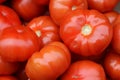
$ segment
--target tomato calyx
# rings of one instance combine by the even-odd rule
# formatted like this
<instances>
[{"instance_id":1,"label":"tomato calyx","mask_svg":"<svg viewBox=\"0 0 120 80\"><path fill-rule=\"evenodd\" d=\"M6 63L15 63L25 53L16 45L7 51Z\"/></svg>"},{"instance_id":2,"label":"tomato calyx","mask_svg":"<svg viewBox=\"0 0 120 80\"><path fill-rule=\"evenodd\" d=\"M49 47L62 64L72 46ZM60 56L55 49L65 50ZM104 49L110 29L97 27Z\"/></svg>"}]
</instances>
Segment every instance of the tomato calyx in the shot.
<instances>
[{"instance_id":1,"label":"tomato calyx","mask_svg":"<svg viewBox=\"0 0 120 80\"><path fill-rule=\"evenodd\" d=\"M40 37L41 36L41 32L42 31L38 30L36 31L35 32L38 37Z\"/></svg>"},{"instance_id":2,"label":"tomato calyx","mask_svg":"<svg viewBox=\"0 0 120 80\"><path fill-rule=\"evenodd\" d=\"M85 36L87 36L91 34L92 33L92 29L90 25L89 24L85 24L82 28L81 30L81 34Z\"/></svg>"}]
</instances>

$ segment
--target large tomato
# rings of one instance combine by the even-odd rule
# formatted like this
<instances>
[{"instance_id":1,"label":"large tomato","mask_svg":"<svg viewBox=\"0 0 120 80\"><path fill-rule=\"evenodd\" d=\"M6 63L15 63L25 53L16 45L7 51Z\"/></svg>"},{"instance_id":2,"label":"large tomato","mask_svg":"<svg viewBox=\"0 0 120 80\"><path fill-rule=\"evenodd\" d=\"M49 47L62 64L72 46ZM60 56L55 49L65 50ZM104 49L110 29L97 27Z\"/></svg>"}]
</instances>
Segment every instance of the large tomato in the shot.
<instances>
[{"instance_id":1,"label":"large tomato","mask_svg":"<svg viewBox=\"0 0 120 80\"><path fill-rule=\"evenodd\" d=\"M59 32L59 28L58 27L53 21L50 16L41 16L36 18L35 18L29 22L27 26L31 28L37 35L39 38L39 40L41 44L39 45L43 46L51 42L56 41L60 41Z\"/></svg>"},{"instance_id":2,"label":"large tomato","mask_svg":"<svg viewBox=\"0 0 120 80\"><path fill-rule=\"evenodd\" d=\"M4 5L0 5L0 31L7 27L19 25L21 24L21 22L16 12L11 8Z\"/></svg>"},{"instance_id":3,"label":"large tomato","mask_svg":"<svg viewBox=\"0 0 120 80\"><path fill-rule=\"evenodd\" d=\"M88 8L87 3L87 1L85 0L50 0L49 7L50 14L55 23L59 25L60 24L63 17L67 12L77 9L87 9Z\"/></svg>"},{"instance_id":4,"label":"large tomato","mask_svg":"<svg viewBox=\"0 0 120 80\"><path fill-rule=\"evenodd\" d=\"M113 35L112 42L112 46L115 51L120 54L120 23L118 24L116 24L113 28Z\"/></svg>"},{"instance_id":5,"label":"large tomato","mask_svg":"<svg viewBox=\"0 0 120 80\"><path fill-rule=\"evenodd\" d=\"M6 76L0 76L0 80L19 80L15 77L10 75Z\"/></svg>"},{"instance_id":6,"label":"large tomato","mask_svg":"<svg viewBox=\"0 0 120 80\"><path fill-rule=\"evenodd\" d=\"M99 64L89 60L81 60L83 61L79 61L75 62L72 64L71 65L68 69L62 76L61 80L106 80L106 77L105 72L102 66Z\"/></svg>"},{"instance_id":7,"label":"large tomato","mask_svg":"<svg viewBox=\"0 0 120 80\"><path fill-rule=\"evenodd\" d=\"M12 63L8 62L5 60L3 60L0 56L0 75L9 75L14 73L18 70L19 66L19 63ZM1 80L1 79L0 78L0 80Z\"/></svg>"},{"instance_id":8,"label":"large tomato","mask_svg":"<svg viewBox=\"0 0 120 80\"><path fill-rule=\"evenodd\" d=\"M33 1L35 0L11 0L12 5L11 3L11 5L13 8L19 15L23 20L28 21L29 21L35 17L42 15L45 11L46 8L44 6L38 5Z\"/></svg>"},{"instance_id":9,"label":"large tomato","mask_svg":"<svg viewBox=\"0 0 120 80\"><path fill-rule=\"evenodd\" d=\"M112 1L108 0L87 0L89 8L91 9L95 9L101 11L99 12L104 12L111 11L115 8L119 1L120 0L110 0Z\"/></svg>"},{"instance_id":10,"label":"large tomato","mask_svg":"<svg viewBox=\"0 0 120 80\"><path fill-rule=\"evenodd\" d=\"M106 56L105 55L104 63L104 67L106 72L109 76L109 77L113 79L111 80L120 80L120 74L119 76L120 72L120 55L115 52L116 51L110 50Z\"/></svg>"},{"instance_id":11,"label":"large tomato","mask_svg":"<svg viewBox=\"0 0 120 80\"><path fill-rule=\"evenodd\" d=\"M69 13L69 14L64 17L63 22L61 22L60 29L60 34L61 38L64 42L69 48L71 51L77 54L84 56L97 56L101 54L110 43L112 38L113 30L113 29L108 20L104 15L95 10L76 10Z\"/></svg>"},{"instance_id":12,"label":"large tomato","mask_svg":"<svg viewBox=\"0 0 120 80\"><path fill-rule=\"evenodd\" d=\"M3 31L0 36L0 53L1 57L7 61L12 62L20 61L24 61L28 59L34 52L39 51L40 48L38 38L37 36L30 28L21 26L17 26L15 27L9 27L3 30Z\"/></svg>"},{"instance_id":13,"label":"large tomato","mask_svg":"<svg viewBox=\"0 0 120 80\"><path fill-rule=\"evenodd\" d=\"M26 71L27 76L31 79L29 80L56 80L56 78L59 78L57 77L64 73L69 66L71 61L71 58L70 53L68 49L63 43L59 42L52 42L41 49L40 52L37 52L32 55L31 58L29 58L25 69Z\"/></svg>"}]
</instances>

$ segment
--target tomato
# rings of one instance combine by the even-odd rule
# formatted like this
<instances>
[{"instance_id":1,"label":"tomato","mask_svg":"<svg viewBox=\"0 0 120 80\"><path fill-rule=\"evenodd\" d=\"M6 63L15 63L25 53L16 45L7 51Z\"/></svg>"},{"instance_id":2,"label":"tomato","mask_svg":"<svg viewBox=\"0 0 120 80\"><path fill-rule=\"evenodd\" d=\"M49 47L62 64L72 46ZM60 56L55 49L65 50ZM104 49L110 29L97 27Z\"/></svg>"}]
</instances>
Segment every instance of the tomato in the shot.
<instances>
[{"instance_id":1,"label":"tomato","mask_svg":"<svg viewBox=\"0 0 120 80\"><path fill-rule=\"evenodd\" d=\"M35 53L29 58L27 63L26 66L25 70L27 75L30 79L31 80L56 80L56 78L59 78L57 77L64 73L69 66L71 61L71 58L70 53L68 49L63 43L59 42L53 42L43 47L40 51L41 52L37 52Z\"/></svg>"},{"instance_id":2,"label":"tomato","mask_svg":"<svg viewBox=\"0 0 120 80\"><path fill-rule=\"evenodd\" d=\"M38 5L32 0L12 0L11 3L11 5L13 8L19 15L23 20L28 21L29 21L35 17L42 15L44 13L46 8L43 6Z\"/></svg>"},{"instance_id":3,"label":"tomato","mask_svg":"<svg viewBox=\"0 0 120 80\"><path fill-rule=\"evenodd\" d=\"M37 3L35 4L44 5L49 5L49 1L51 0L35 0L33 1Z\"/></svg>"},{"instance_id":4,"label":"tomato","mask_svg":"<svg viewBox=\"0 0 120 80\"><path fill-rule=\"evenodd\" d=\"M111 49L111 52L110 50L106 56L105 55L104 64L104 68L106 72L109 76L111 78L113 79L111 80L120 80L120 75L119 77L120 71L120 55L116 53L116 52Z\"/></svg>"},{"instance_id":5,"label":"tomato","mask_svg":"<svg viewBox=\"0 0 120 80\"><path fill-rule=\"evenodd\" d=\"M33 53L40 50L40 48L38 38L37 36L30 28L22 26L17 26L15 27L9 27L3 30L2 34L0 36L0 53L1 57L7 61L12 62L20 61L24 61L28 59Z\"/></svg>"},{"instance_id":6,"label":"tomato","mask_svg":"<svg viewBox=\"0 0 120 80\"><path fill-rule=\"evenodd\" d=\"M21 24L21 22L16 12L11 8L4 5L0 5L0 31L7 27L19 25Z\"/></svg>"},{"instance_id":7,"label":"tomato","mask_svg":"<svg viewBox=\"0 0 120 80\"><path fill-rule=\"evenodd\" d=\"M110 11L103 14L107 17L111 24L115 24L114 23L117 18L119 14L118 12L114 11Z\"/></svg>"},{"instance_id":8,"label":"tomato","mask_svg":"<svg viewBox=\"0 0 120 80\"><path fill-rule=\"evenodd\" d=\"M62 76L61 80L106 80L106 77L103 67L99 64L89 60L80 60L82 61L77 61L72 64L71 65L68 69Z\"/></svg>"},{"instance_id":9,"label":"tomato","mask_svg":"<svg viewBox=\"0 0 120 80\"><path fill-rule=\"evenodd\" d=\"M49 11L51 16L55 23L59 25L60 24L63 17L66 13L76 9L87 9L88 8L87 3L87 1L85 0L50 0L49 7Z\"/></svg>"},{"instance_id":10,"label":"tomato","mask_svg":"<svg viewBox=\"0 0 120 80\"><path fill-rule=\"evenodd\" d=\"M13 76L0 76L0 80L17 80L17 78Z\"/></svg>"},{"instance_id":11,"label":"tomato","mask_svg":"<svg viewBox=\"0 0 120 80\"><path fill-rule=\"evenodd\" d=\"M114 22L113 26L117 26L115 25L120 24L120 15L119 13L115 21Z\"/></svg>"},{"instance_id":12,"label":"tomato","mask_svg":"<svg viewBox=\"0 0 120 80\"><path fill-rule=\"evenodd\" d=\"M27 26L31 28L37 35L39 38L39 40L41 44L39 45L43 46L51 42L56 41L60 41L59 33L59 29L57 25L53 22L50 16L41 16L36 18L35 18L29 22Z\"/></svg>"},{"instance_id":13,"label":"tomato","mask_svg":"<svg viewBox=\"0 0 120 80\"><path fill-rule=\"evenodd\" d=\"M114 26L113 29L113 35L112 42L112 46L115 51L120 54L120 24L118 24Z\"/></svg>"},{"instance_id":14,"label":"tomato","mask_svg":"<svg viewBox=\"0 0 120 80\"><path fill-rule=\"evenodd\" d=\"M87 0L89 8L91 9L95 9L101 11L99 12L104 12L111 11L115 8L119 1L120 0L110 0L112 1L108 0Z\"/></svg>"},{"instance_id":15,"label":"tomato","mask_svg":"<svg viewBox=\"0 0 120 80\"><path fill-rule=\"evenodd\" d=\"M6 1L7 0L0 0L0 3L2 3Z\"/></svg>"},{"instance_id":16,"label":"tomato","mask_svg":"<svg viewBox=\"0 0 120 80\"><path fill-rule=\"evenodd\" d=\"M3 60L0 56L0 75L9 75L14 73L18 70L19 66L19 63L14 63L8 62L5 60ZM1 80L1 79L0 78L0 80Z\"/></svg>"},{"instance_id":17,"label":"tomato","mask_svg":"<svg viewBox=\"0 0 120 80\"><path fill-rule=\"evenodd\" d=\"M77 10L73 11L64 17L63 22L61 22L60 29L60 36L63 41L69 48L72 52L80 55L84 56L88 57L87 56L91 57L94 56L98 56L102 54L102 53L105 49L110 43L112 38L113 31L112 27L109 22L107 18L102 14L95 10Z\"/></svg>"}]
</instances>

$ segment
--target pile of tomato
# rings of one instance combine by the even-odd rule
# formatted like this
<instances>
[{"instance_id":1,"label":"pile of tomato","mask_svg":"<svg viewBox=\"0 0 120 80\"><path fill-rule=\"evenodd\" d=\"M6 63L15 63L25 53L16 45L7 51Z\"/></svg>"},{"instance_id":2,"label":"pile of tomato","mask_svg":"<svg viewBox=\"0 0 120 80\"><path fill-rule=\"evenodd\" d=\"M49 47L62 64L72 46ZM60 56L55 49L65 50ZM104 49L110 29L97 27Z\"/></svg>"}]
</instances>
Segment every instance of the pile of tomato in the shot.
<instances>
[{"instance_id":1,"label":"pile of tomato","mask_svg":"<svg viewBox=\"0 0 120 80\"><path fill-rule=\"evenodd\" d=\"M120 11L119 5L120 1L118 0L0 0L0 80L120 80L120 15L119 11ZM117 11L116 9L117 6Z\"/></svg>"}]
</instances>

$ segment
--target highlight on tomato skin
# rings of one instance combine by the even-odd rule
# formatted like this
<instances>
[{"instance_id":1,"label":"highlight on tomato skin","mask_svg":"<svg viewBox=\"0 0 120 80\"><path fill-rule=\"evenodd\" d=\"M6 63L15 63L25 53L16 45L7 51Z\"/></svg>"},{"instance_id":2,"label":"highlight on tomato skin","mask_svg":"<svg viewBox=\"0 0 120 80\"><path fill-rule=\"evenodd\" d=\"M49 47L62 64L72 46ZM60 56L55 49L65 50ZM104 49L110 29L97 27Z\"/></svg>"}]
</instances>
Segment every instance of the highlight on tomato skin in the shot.
<instances>
[{"instance_id":1,"label":"highlight on tomato skin","mask_svg":"<svg viewBox=\"0 0 120 80\"><path fill-rule=\"evenodd\" d=\"M71 64L67 71L62 75L60 80L106 80L106 75L104 69L101 64L99 64L90 60L79 60L81 61L77 61Z\"/></svg>"},{"instance_id":2,"label":"highlight on tomato skin","mask_svg":"<svg viewBox=\"0 0 120 80\"><path fill-rule=\"evenodd\" d=\"M63 43L59 42L53 42L43 47L40 51L41 52L37 52L35 53L29 58L27 63L26 66L25 70L28 77L32 80L55 80L67 70L71 62L71 57L70 53L68 49Z\"/></svg>"},{"instance_id":3,"label":"highlight on tomato skin","mask_svg":"<svg viewBox=\"0 0 120 80\"><path fill-rule=\"evenodd\" d=\"M119 68L120 64L120 55L112 49L108 52L107 53L107 54L104 59L103 64L105 71L109 78L111 78L113 80L119 80L120 78L119 73L120 75L120 66Z\"/></svg>"},{"instance_id":4,"label":"highlight on tomato skin","mask_svg":"<svg viewBox=\"0 0 120 80\"><path fill-rule=\"evenodd\" d=\"M82 56L90 57L94 56L98 56L102 54L102 53L107 47L110 43L112 39L113 33L113 29L110 23L106 17L101 13L96 10L73 10L75 11L70 11L72 12L65 16L64 17L64 21L61 23L60 28L60 36L63 41L72 52L78 54Z\"/></svg>"}]
</instances>

